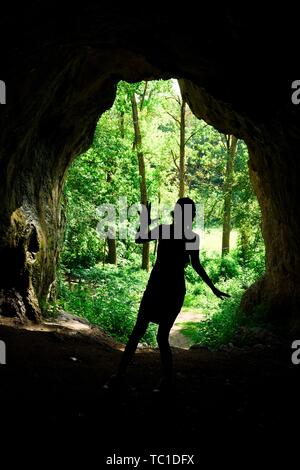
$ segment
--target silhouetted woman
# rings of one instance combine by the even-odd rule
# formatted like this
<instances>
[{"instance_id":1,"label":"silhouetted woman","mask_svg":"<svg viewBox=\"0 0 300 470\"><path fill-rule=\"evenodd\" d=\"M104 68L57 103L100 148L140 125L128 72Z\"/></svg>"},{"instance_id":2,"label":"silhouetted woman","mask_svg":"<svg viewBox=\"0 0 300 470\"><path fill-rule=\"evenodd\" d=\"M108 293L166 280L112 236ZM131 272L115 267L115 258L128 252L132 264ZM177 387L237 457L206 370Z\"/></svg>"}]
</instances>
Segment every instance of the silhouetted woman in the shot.
<instances>
[{"instance_id":1,"label":"silhouetted woman","mask_svg":"<svg viewBox=\"0 0 300 470\"><path fill-rule=\"evenodd\" d=\"M160 352L163 374L159 389L167 389L172 386L173 378L172 352L169 343L169 333L182 307L186 290L184 271L185 266L190 263L194 269L218 298L230 297L216 288L201 265L199 257L199 236L192 229L192 223L196 213L195 203L189 198L182 198L177 201L173 213L173 223L169 225L162 224L149 231L149 226L151 222L150 211L150 205L143 208L140 215L141 221L141 227L136 236L136 243L144 243L151 240L158 240L157 258L141 301L136 323L131 334L122 357L117 374L112 378L114 382L118 382L124 375L140 340L145 333L150 321L158 324L157 340Z\"/></svg>"}]
</instances>

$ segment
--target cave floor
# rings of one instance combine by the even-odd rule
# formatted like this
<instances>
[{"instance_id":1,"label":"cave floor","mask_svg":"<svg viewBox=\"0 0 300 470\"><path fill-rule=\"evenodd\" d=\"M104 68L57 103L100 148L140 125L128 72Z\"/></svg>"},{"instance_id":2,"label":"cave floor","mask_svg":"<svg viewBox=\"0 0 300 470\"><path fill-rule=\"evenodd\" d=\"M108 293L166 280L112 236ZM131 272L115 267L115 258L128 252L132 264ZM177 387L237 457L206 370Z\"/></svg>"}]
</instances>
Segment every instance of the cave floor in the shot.
<instances>
[{"instance_id":1,"label":"cave floor","mask_svg":"<svg viewBox=\"0 0 300 470\"><path fill-rule=\"evenodd\" d=\"M103 384L115 370L120 358L122 347L96 329L89 333L68 328L45 325L41 328L28 328L0 325L0 339L6 342L7 363L0 366L1 400L1 443L6 436L22 435L22 441L30 440L31 444L40 439L53 446L70 439L73 444L63 446L66 452L77 455L87 444L92 455L96 450L99 462L112 453L123 455L135 455L139 452L195 454L199 462L206 453L213 458L219 454L225 458L222 448L228 457L236 453L234 449L239 443L251 457L254 451L261 455L262 448L267 456L275 456L280 451L286 434L290 435L289 445L292 450L293 428L297 429L300 417L299 406L300 366L292 365L290 343L238 352L211 352L207 350L181 350L173 347L176 376L176 389L172 397L156 396L152 391L159 378L160 369L159 352L154 349L141 349L137 352L122 389L114 392L103 389Z\"/></svg>"}]
</instances>

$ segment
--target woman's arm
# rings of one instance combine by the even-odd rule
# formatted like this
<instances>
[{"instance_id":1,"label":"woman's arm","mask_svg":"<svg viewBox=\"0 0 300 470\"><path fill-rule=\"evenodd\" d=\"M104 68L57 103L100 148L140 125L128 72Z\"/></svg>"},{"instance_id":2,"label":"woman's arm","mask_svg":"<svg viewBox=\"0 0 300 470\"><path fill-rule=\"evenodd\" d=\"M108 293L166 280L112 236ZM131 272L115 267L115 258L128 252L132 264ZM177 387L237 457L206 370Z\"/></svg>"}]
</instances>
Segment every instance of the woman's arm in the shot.
<instances>
[{"instance_id":1,"label":"woman's arm","mask_svg":"<svg viewBox=\"0 0 300 470\"><path fill-rule=\"evenodd\" d=\"M230 295L223 292L216 288L211 280L200 262L199 251L200 250L195 250L190 253L192 267L203 280L211 289L214 294L218 297L222 299L224 298L222 297L230 297Z\"/></svg>"},{"instance_id":2,"label":"woman's arm","mask_svg":"<svg viewBox=\"0 0 300 470\"><path fill-rule=\"evenodd\" d=\"M159 226L156 227L150 230L149 229L145 232L143 231L139 228L136 234L135 239L135 243L140 244L145 243L150 241L159 239Z\"/></svg>"}]
</instances>

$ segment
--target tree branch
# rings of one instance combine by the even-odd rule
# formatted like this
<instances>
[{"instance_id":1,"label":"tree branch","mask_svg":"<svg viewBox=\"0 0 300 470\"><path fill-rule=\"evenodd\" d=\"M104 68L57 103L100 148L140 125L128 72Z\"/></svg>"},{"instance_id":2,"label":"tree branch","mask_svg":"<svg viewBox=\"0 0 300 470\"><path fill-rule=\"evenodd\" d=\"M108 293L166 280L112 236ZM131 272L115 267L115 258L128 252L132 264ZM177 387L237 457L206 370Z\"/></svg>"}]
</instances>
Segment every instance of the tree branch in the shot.
<instances>
[{"instance_id":1,"label":"tree branch","mask_svg":"<svg viewBox=\"0 0 300 470\"><path fill-rule=\"evenodd\" d=\"M226 152L228 152L228 146L227 135L225 134L221 134L221 142L223 145Z\"/></svg>"},{"instance_id":2,"label":"tree branch","mask_svg":"<svg viewBox=\"0 0 300 470\"><path fill-rule=\"evenodd\" d=\"M185 146L189 140L199 131L197 130L191 134L185 141Z\"/></svg>"},{"instance_id":3,"label":"tree branch","mask_svg":"<svg viewBox=\"0 0 300 470\"><path fill-rule=\"evenodd\" d=\"M180 127L180 120L176 118L177 117L173 115L167 111L166 111L168 115L174 119L178 124Z\"/></svg>"},{"instance_id":4,"label":"tree branch","mask_svg":"<svg viewBox=\"0 0 300 470\"><path fill-rule=\"evenodd\" d=\"M141 100L140 107L140 111L142 111L143 107L146 94L148 85L148 81L145 81L144 89Z\"/></svg>"},{"instance_id":5,"label":"tree branch","mask_svg":"<svg viewBox=\"0 0 300 470\"><path fill-rule=\"evenodd\" d=\"M178 164L176 160L178 159L174 153L172 149L171 152L171 156L172 154L173 161L178 171L180 171Z\"/></svg>"}]
</instances>

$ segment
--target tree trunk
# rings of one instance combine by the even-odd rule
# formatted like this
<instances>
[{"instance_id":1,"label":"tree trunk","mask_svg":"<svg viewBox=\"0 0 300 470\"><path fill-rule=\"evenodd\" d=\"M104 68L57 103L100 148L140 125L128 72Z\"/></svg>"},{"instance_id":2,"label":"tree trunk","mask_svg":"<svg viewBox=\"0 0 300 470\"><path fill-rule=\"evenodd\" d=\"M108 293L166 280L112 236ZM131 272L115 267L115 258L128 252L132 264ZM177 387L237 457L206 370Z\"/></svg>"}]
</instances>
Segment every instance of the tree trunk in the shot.
<instances>
[{"instance_id":1,"label":"tree trunk","mask_svg":"<svg viewBox=\"0 0 300 470\"><path fill-rule=\"evenodd\" d=\"M146 206L147 202L147 194L146 177L145 164L144 157L142 149L142 140L139 123L139 118L137 105L136 98L134 93L132 93L131 98L132 112L134 128L134 147L137 152L138 164L140 180L140 202ZM149 242L142 244L142 269L149 271Z\"/></svg>"},{"instance_id":2,"label":"tree trunk","mask_svg":"<svg viewBox=\"0 0 300 470\"><path fill-rule=\"evenodd\" d=\"M125 125L124 120L125 112L123 111L121 111L120 114L119 127L120 125L120 134L122 139L124 139L125 135Z\"/></svg>"},{"instance_id":3,"label":"tree trunk","mask_svg":"<svg viewBox=\"0 0 300 470\"><path fill-rule=\"evenodd\" d=\"M142 111L145 99L148 86L148 81L145 81L144 89L140 104L140 111Z\"/></svg>"},{"instance_id":4,"label":"tree trunk","mask_svg":"<svg viewBox=\"0 0 300 470\"><path fill-rule=\"evenodd\" d=\"M106 259L106 263L111 264L117 265L117 257L116 244L116 240L113 238L107 238L108 253L107 254Z\"/></svg>"},{"instance_id":5,"label":"tree trunk","mask_svg":"<svg viewBox=\"0 0 300 470\"><path fill-rule=\"evenodd\" d=\"M108 264L112 264L117 265L117 255L116 244L116 240L115 238L107 237L107 242L108 252L105 258L105 262ZM112 172L108 170L107 175L107 182L108 184L112 184L113 179Z\"/></svg>"},{"instance_id":6,"label":"tree trunk","mask_svg":"<svg viewBox=\"0 0 300 470\"><path fill-rule=\"evenodd\" d=\"M240 242L240 255L243 263L245 266L249 257L249 232L251 229L247 226L243 224L240 228L239 230Z\"/></svg>"},{"instance_id":7,"label":"tree trunk","mask_svg":"<svg viewBox=\"0 0 300 470\"><path fill-rule=\"evenodd\" d=\"M185 193L185 116L186 106L186 102L182 97L182 101L180 111L180 148L179 171L179 198L180 198L184 197Z\"/></svg>"},{"instance_id":8,"label":"tree trunk","mask_svg":"<svg viewBox=\"0 0 300 470\"><path fill-rule=\"evenodd\" d=\"M224 199L223 224L222 243L222 256L226 255L230 250L230 243L231 221L232 192L233 182L234 168L234 164L236 152L237 144L237 138L232 135L226 136L227 151L226 172L225 176Z\"/></svg>"},{"instance_id":9,"label":"tree trunk","mask_svg":"<svg viewBox=\"0 0 300 470\"><path fill-rule=\"evenodd\" d=\"M153 259L154 257L153 264L154 264L156 260L158 244L158 239L155 239L154 244ZM161 198L161 194L160 183L159 181L158 198L158 208L160 208ZM157 210L159 210L158 217L159 219L161 215L160 213L160 209Z\"/></svg>"}]
</instances>

